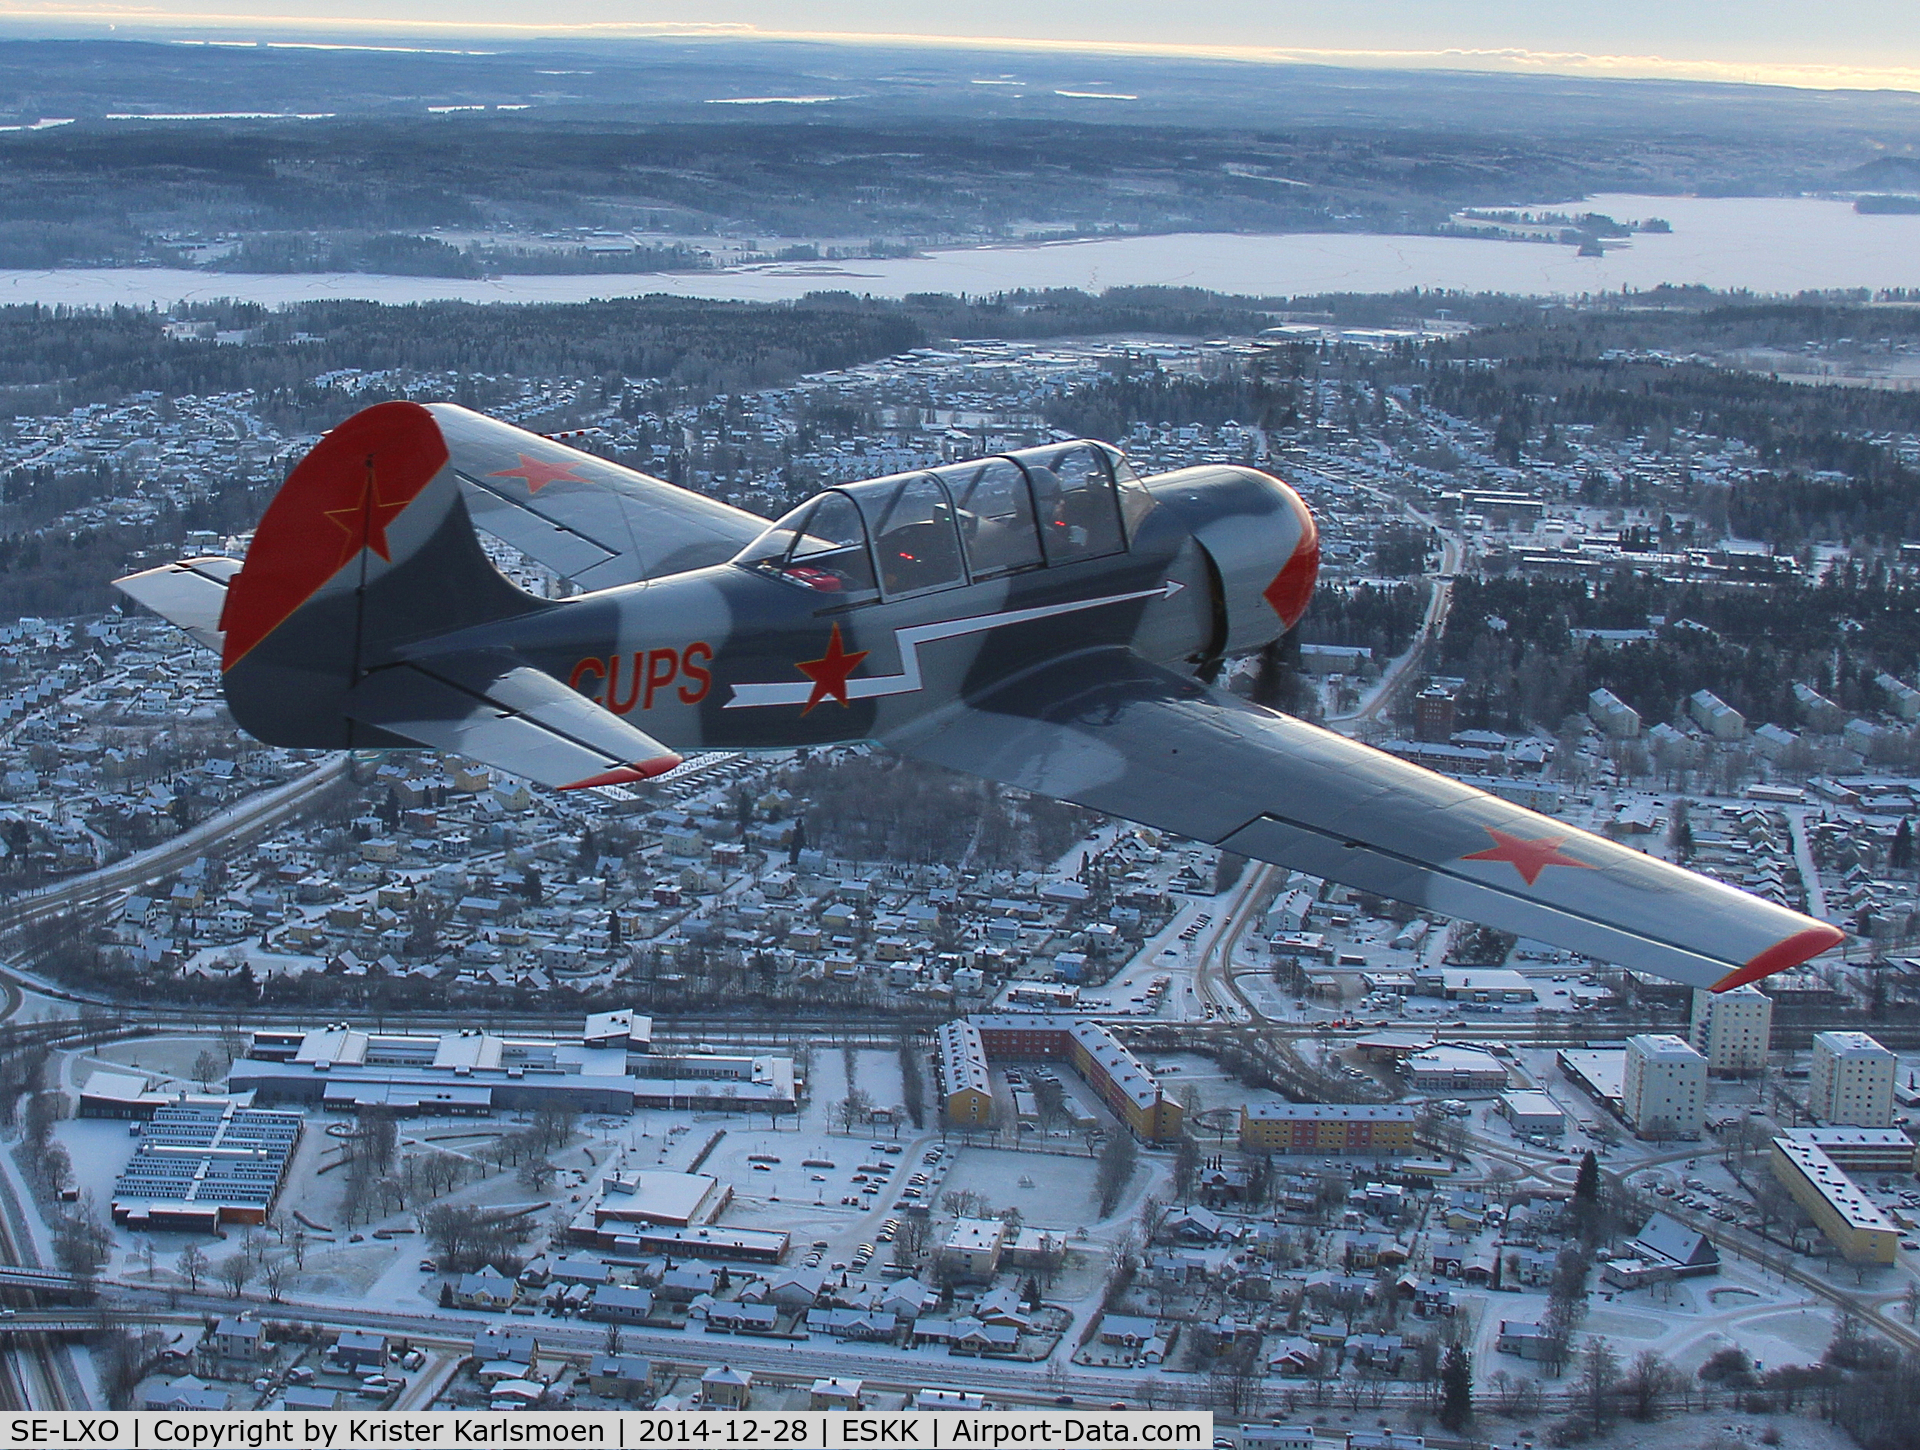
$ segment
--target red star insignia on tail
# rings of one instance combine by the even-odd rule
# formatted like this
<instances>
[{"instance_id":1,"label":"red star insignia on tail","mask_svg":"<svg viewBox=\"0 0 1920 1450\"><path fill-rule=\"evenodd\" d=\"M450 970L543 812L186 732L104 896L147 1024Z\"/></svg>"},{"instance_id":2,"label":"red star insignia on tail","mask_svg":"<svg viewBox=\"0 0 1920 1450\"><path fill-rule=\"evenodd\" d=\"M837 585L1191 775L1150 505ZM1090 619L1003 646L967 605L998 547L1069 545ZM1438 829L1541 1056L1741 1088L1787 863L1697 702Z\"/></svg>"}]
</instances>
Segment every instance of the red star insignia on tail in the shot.
<instances>
[{"instance_id":1,"label":"red star insignia on tail","mask_svg":"<svg viewBox=\"0 0 1920 1450\"><path fill-rule=\"evenodd\" d=\"M519 461L516 467L491 473L487 477L520 478L525 484L530 494L536 494L547 485L556 481L589 482L576 473L577 463L564 461L556 462L539 460L521 452L518 456Z\"/></svg>"},{"instance_id":2,"label":"red star insignia on tail","mask_svg":"<svg viewBox=\"0 0 1920 1450\"><path fill-rule=\"evenodd\" d=\"M839 623L833 624L827 651L820 659L796 663L796 668L813 681L813 689L802 711L803 717L825 698L831 697L845 707L850 705L846 684L851 671L868 656L868 651L847 652L844 648Z\"/></svg>"},{"instance_id":3,"label":"red star insignia on tail","mask_svg":"<svg viewBox=\"0 0 1920 1450\"><path fill-rule=\"evenodd\" d=\"M344 507L324 511L324 517L345 533L346 537L335 571L344 566L363 549L369 549L388 563L391 559L386 532L388 527L406 508L410 500L389 503L381 500L373 469L369 463L359 497Z\"/></svg>"},{"instance_id":4,"label":"red star insignia on tail","mask_svg":"<svg viewBox=\"0 0 1920 1450\"><path fill-rule=\"evenodd\" d=\"M1559 866L1594 869L1591 864L1564 854L1558 849L1568 837L1562 836L1546 836L1534 839L1521 838L1491 827L1483 827L1496 843L1493 847L1457 858L1463 860L1504 862L1514 866L1529 887L1533 886L1544 869L1550 866Z\"/></svg>"}]
</instances>

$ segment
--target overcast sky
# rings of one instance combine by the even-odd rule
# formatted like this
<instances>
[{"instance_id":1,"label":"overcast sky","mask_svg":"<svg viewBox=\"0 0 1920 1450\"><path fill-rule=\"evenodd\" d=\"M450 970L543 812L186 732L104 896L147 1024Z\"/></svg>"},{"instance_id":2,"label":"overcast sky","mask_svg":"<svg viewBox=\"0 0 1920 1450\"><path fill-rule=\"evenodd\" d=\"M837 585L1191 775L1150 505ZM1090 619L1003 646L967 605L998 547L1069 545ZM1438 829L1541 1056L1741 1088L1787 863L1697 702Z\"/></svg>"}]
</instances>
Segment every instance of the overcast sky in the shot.
<instances>
[{"instance_id":1,"label":"overcast sky","mask_svg":"<svg viewBox=\"0 0 1920 1450\"><path fill-rule=\"evenodd\" d=\"M92 0L0 0L0 13L14 33L115 23L121 35L156 28L235 32L402 27L418 37L551 35L586 26L607 34L736 26L771 35L996 40L1030 43L1240 51L1256 58L1593 74L1654 75L1920 89L1920 4L1913 0L1367 0L1208 0L1176 5L1157 0L933 0L548 0L292 0L194 0L115 4Z\"/></svg>"}]
</instances>

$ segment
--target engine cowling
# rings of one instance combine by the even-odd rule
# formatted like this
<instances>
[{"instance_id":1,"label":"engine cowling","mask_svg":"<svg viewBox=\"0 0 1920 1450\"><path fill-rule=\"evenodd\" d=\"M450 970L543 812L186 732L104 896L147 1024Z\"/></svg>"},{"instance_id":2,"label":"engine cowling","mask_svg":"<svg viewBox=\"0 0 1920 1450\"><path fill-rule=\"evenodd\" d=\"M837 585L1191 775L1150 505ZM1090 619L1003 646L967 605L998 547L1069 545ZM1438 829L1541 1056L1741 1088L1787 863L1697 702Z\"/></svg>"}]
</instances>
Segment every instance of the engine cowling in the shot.
<instances>
[{"instance_id":1,"label":"engine cowling","mask_svg":"<svg viewBox=\"0 0 1920 1450\"><path fill-rule=\"evenodd\" d=\"M1309 604L1319 568L1319 535L1311 512L1293 489L1274 476L1246 467L1213 465L1174 472L1148 482L1158 498L1175 503L1189 517L1191 535L1205 552L1215 574L1217 628L1209 653L1217 657L1243 653L1273 642L1297 623Z\"/></svg>"}]
</instances>

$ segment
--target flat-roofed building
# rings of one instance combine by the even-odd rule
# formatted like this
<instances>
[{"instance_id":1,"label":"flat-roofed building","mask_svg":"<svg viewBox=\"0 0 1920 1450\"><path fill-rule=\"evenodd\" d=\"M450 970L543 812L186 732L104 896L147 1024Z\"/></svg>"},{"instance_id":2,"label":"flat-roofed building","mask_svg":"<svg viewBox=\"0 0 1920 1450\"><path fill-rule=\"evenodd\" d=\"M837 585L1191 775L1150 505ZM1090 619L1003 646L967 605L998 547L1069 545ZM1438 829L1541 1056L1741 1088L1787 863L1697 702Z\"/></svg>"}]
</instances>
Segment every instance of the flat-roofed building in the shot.
<instances>
[{"instance_id":1,"label":"flat-roofed building","mask_svg":"<svg viewBox=\"0 0 1920 1450\"><path fill-rule=\"evenodd\" d=\"M1783 1135L1772 1140L1771 1171L1820 1229L1850 1262L1893 1264L1898 1247L1899 1230L1821 1147Z\"/></svg>"},{"instance_id":2,"label":"flat-roofed building","mask_svg":"<svg viewBox=\"0 0 1920 1450\"><path fill-rule=\"evenodd\" d=\"M405 1114L486 1114L493 1111L556 1108L625 1114L638 1109L792 1112L798 1101L792 1059L775 1054L652 1053L650 1018L627 1009L591 1015L578 1038L504 1037L475 1028L443 1033L379 1033L336 1025L294 1035L279 1030L256 1033L248 1056L231 1065L227 1085L232 1092L253 1092L258 1102L298 1102L345 1112L377 1107Z\"/></svg>"},{"instance_id":3,"label":"flat-roofed building","mask_svg":"<svg viewBox=\"0 0 1920 1450\"><path fill-rule=\"evenodd\" d=\"M612 1222L682 1227L709 1220L729 1197L717 1178L707 1174L649 1170L613 1172L604 1179L601 1196L592 1209L597 1224Z\"/></svg>"},{"instance_id":4,"label":"flat-roofed building","mask_svg":"<svg viewBox=\"0 0 1920 1450\"><path fill-rule=\"evenodd\" d=\"M1638 1137L1654 1139L1700 1137L1704 1122L1706 1091L1706 1059L1683 1040L1671 1034L1641 1034L1628 1038L1622 1082L1622 1112Z\"/></svg>"},{"instance_id":5,"label":"flat-roofed building","mask_svg":"<svg viewBox=\"0 0 1920 1450\"><path fill-rule=\"evenodd\" d=\"M791 1234L781 1230L766 1230L703 1225L684 1228L624 1225L609 1220L605 1230L624 1229L620 1232L595 1231L590 1214L575 1219L568 1232L576 1239L624 1255L681 1259L711 1259L777 1264L790 1248Z\"/></svg>"},{"instance_id":6,"label":"flat-roofed building","mask_svg":"<svg viewBox=\"0 0 1920 1450\"><path fill-rule=\"evenodd\" d=\"M1410 1155L1414 1150L1414 1126L1418 1110L1411 1104L1349 1104L1272 1102L1242 1106L1239 1141L1243 1152L1377 1157Z\"/></svg>"},{"instance_id":7,"label":"flat-roofed building","mask_svg":"<svg viewBox=\"0 0 1920 1450\"><path fill-rule=\"evenodd\" d=\"M973 1279L989 1280L997 1270L1008 1238L1008 1225L999 1218L963 1218L957 1220L940 1250L940 1263L944 1269Z\"/></svg>"},{"instance_id":8,"label":"flat-roofed building","mask_svg":"<svg viewBox=\"0 0 1920 1450\"><path fill-rule=\"evenodd\" d=\"M1164 1094L1154 1074L1100 1023L1061 1016L1009 1013L969 1018L977 1029L987 1059L1064 1060L1133 1134L1149 1142L1179 1138L1183 1121L1182 1107Z\"/></svg>"},{"instance_id":9,"label":"flat-roofed building","mask_svg":"<svg viewBox=\"0 0 1920 1450\"><path fill-rule=\"evenodd\" d=\"M1819 1149L1848 1174L1909 1174L1920 1170L1920 1158L1913 1140L1900 1128L1817 1127L1788 1130L1783 1136L1793 1141L1808 1144Z\"/></svg>"},{"instance_id":10,"label":"flat-roofed building","mask_svg":"<svg viewBox=\"0 0 1920 1450\"><path fill-rule=\"evenodd\" d=\"M110 1213L115 1222L137 1228L212 1231L224 1223L259 1224L267 1220L303 1131L299 1114L265 1111L227 1103L177 1103L158 1108L143 1129L138 1149L114 1184Z\"/></svg>"},{"instance_id":11,"label":"flat-roofed building","mask_svg":"<svg viewBox=\"0 0 1920 1450\"><path fill-rule=\"evenodd\" d=\"M1488 1004L1530 1004L1537 1001L1537 994L1531 981L1519 972L1508 968L1483 966L1442 966L1435 975L1430 969L1415 974L1424 986L1432 984L1437 976L1440 995L1448 1000Z\"/></svg>"},{"instance_id":12,"label":"flat-roofed building","mask_svg":"<svg viewBox=\"0 0 1920 1450\"><path fill-rule=\"evenodd\" d=\"M937 1062L943 1111L949 1123L962 1127L984 1127L991 1119L993 1100L986 1054L979 1030L970 1019L961 1018L944 1024L936 1035Z\"/></svg>"},{"instance_id":13,"label":"flat-roofed building","mask_svg":"<svg viewBox=\"0 0 1920 1450\"><path fill-rule=\"evenodd\" d=\"M1850 1031L1828 1031L1815 1034L1809 1078L1808 1112L1825 1125L1884 1127L1891 1123L1897 1062L1896 1056L1868 1034Z\"/></svg>"},{"instance_id":14,"label":"flat-roofed building","mask_svg":"<svg viewBox=\"0 0 1920 1450\"><path fill-rule=\"evenodd\" d=\"M1566 1048L1556 1053L1556 1060L1563 1074L1609 1111L1624 1116L1622 1105L1625 1051L1621 1048Z\"/></svg>"},{"instance_id":15,"label":"flat-roofed building","mask_svg":"<svg viewBox=\"0 0 1920 1450\"><path fill-rule=\"evenodd\" d=\"M1476 1045L1453 1043L1437 1043L1432 1046L1408 1056L1403 1064L1410 1084L1416 1088L1463 1091L1505 1088L1508 1081L1507 1069L1502 1061L1484 1048Z\"/></svg>"},{"instance_id":16,"label":"flat-roofed building","mask_svg":"<svg viewBox=\"0 0 1920 1450\"><path fill-rule=\"evenodd\" d=\"M1723 993L1696 989L1693 994L1690 1034L1691 1046L1706 1059L1708 1073L1718 1076L1751 1076L1763 1069L1770 1039L1772 1000L1750 984Z\"/></svg>"},{"instance_id":17,"label":"flat-roofed building","mask_svg":"<svg viewBox=\"0 0 1920 1450\"><path fill-rule=\"evenodd\" d=\"M1519 1090L1501 1094L1499 1110L1511 1123L1516 1133L1560 1136L1565 1130L1565 1113L1548 1093L1536 1090Z\"/></svg>"}]
</instances>

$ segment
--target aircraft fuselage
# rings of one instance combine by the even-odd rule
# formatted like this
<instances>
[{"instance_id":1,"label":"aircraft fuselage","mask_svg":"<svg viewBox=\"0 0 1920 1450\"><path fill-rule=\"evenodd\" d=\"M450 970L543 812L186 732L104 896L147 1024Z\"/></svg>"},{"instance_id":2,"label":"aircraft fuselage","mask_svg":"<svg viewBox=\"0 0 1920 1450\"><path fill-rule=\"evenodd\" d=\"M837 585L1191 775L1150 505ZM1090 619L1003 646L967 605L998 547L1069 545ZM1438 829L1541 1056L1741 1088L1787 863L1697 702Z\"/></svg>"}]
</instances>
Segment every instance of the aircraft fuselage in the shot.
<instances>
[{"instance_id":1,"label":"aircraft fuselage","mask_svg":"<svg viewBox=\"0 0 1920 1450\"><path fill-rule=\"evenodd\" d=\"M561 607L484 627L485 643L506 648L677 751L828 744L869 739L1030 667L1077 650L1125 646L1158 663L1196 672L1218 661L1237 625L1236 651L1278 636L1289 624L1265 599L1233 598L1269 586L1312 535L1304 510L1283 483L1252 470L1218 466L1190 469L1144 481L1144 502L1124 548L1104 556L1047 563L974 581L967 577L919 589L893 588L883 567L866 597L790 568L728 563L576 597ZM464 632L431 639L401 653L417 660L470 647ZM1216 557L1198 537L1210 530L1233 539L1248 560Z\"/></svg>"}]
</instances>

